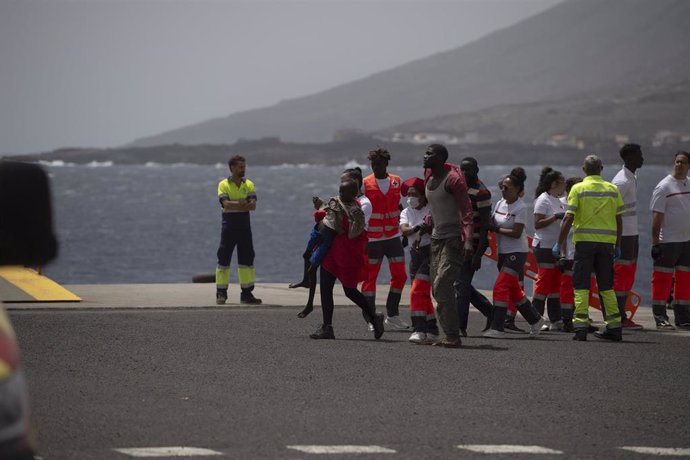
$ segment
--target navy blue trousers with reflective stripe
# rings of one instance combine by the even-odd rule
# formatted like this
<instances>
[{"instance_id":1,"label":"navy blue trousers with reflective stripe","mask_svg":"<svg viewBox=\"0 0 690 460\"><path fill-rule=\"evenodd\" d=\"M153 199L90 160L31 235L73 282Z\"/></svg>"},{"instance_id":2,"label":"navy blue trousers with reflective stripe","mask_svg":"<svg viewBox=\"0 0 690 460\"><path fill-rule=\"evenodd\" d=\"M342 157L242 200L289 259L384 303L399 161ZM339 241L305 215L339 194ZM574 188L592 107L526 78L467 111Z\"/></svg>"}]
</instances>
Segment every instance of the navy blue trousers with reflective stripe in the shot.
<instances>
[{"instance_id":1,"label":"navy blue trousers with reflective stripe","mask_svg":"<svg viewBox=\"0 0 690 460\"><path fill-rule=\"evenodd\" d=\"M229 267L233 251L237 246L237 260L239 265L249 266L253 266L255 256L249 217L249 212L245 213L227 213L223 214L220 245L217 252L218 266Z\"/></svg>"}]
</instances>

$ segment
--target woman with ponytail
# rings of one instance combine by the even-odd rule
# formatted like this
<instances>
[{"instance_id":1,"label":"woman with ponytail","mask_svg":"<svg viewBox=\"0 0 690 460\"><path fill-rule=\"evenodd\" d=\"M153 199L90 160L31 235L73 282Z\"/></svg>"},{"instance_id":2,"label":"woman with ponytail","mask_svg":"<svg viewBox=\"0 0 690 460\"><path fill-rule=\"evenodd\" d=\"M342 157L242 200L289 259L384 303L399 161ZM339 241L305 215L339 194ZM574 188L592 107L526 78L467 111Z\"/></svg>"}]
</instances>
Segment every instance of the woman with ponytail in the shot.
<instances>
[{"instance_id":1,"label":"woman with ponytail","mask_svg":"<svg viewBox=\"0 0 690 460\"><path fill-rule=\"evenodd\" d=\"M557 261L550 249L557 243L560 230L560 224L565 214L565 205L558 199L563 195L565 188L565 178L561 173L547 166L542 169L535 193L534 212L534 224L535 232L532 247L538 266L538 273L534 285L532 304L542 316L546 307L550 323L549 330L563 330L560 296L561 272L557 265Z\"/></svg>"},{"instance_id":2,"label":"woman with ponytail","mask_svg":"<svg viewBox=\"0 0 690 460\"><path fill-rule=\"evenodd\" d=\"M504 327L508 306L512 303L527 321L530 325L530 337L536 337L540 332L545 321L527 298L521 285L520 280L523 275L528 252L527 238L524 229L527 218L527 207L521 197L524 190L526 175L523 168L517 166L500 183L502 198L495 206L492 218L491 230L496 233L498 253L498 264L499 274L495 282L493 289L494 312L491 327L483 336L490 338L500 338L505 336Z\"/></svg>"}]
</instances>

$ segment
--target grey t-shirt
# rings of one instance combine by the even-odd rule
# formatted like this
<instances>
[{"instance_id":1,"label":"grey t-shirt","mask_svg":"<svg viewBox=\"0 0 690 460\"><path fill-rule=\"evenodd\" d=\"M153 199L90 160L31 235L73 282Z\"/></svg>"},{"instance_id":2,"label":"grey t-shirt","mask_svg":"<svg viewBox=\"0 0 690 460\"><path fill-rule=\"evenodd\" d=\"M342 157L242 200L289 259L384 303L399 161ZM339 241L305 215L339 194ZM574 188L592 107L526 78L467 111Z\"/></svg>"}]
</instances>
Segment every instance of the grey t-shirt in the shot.
<instances>
[{"instance_id":1,"label":"grey t-shirt","mask_svg":"<svg viewBox=\"0 0 690 460\"><path fill-rule=\"evenodd\" d=\"M432 239L447 239L461 236L461 227L458 215L458 209L456 200L454 196L446 190L446 185L451 173L448 173L444 179L440 182L436 188L432 189L430 187L434 179L428 181L426 187L426 197L430 205L433 224Z\"/></svg>"}]
</instances>

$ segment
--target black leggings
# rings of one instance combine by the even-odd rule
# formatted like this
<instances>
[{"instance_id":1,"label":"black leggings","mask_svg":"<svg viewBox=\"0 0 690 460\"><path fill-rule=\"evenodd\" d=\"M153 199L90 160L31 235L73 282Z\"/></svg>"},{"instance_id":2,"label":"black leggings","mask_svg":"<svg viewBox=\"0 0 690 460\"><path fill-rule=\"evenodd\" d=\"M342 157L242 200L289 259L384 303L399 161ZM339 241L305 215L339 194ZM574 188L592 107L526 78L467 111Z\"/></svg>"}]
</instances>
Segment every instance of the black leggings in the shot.
<instances>
[{"instance_id":1,"label":"black leggings","mask_svg":"<svg viewBox=\"0 0 690 460\"><path fill-rule=\"evenodd\" d=\"M323 320L323 325L332 325L332 321L334 308L334 304L333 289L336 281L336 277L322 266L320 270L320 291ZM355 288L343 286L344 293L351 301L361 308L365 315L368 316L367 321L372 322L375 315L375 307L370 306L361 292Z\"/></svg>"}]
</instances>

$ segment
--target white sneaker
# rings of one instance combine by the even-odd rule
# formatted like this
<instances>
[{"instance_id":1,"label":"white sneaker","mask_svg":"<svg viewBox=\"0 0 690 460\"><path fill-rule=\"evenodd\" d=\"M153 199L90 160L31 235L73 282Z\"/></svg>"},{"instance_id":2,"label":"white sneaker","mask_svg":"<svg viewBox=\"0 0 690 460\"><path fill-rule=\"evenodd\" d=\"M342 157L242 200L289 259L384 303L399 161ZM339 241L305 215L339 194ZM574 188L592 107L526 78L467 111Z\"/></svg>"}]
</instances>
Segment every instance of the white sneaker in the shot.
<instances>
[{"instance_id":1,"label":"white sneaker","mask_svg":"<svg viewBox=\"0 0 690 460\"><path fill-rule=\"evenodd\" d=\"M564 327L564 322L561 320L555 322L550 324L549 329L549 331L562 331Z\"/></svg>"},{"instance_id":2,"label":"white sneaker","mask_svg":"<svg viewBox=\"0 0 690 460\"><path fill-rule=\"evenodd\" d=\"M550 324L546 324L546 322L541 328L540 331L542 332L551 330L550 329Z\"/></svg>"},{"instance_id":3,"label":"white sneaker","mask_svg":"<svg viewBox=\"0 0 690 460\"><path fill-rule=\"evenodd\" d=\"M408 341L414 343L419 344L426 343L428 339L427 338L427 334L423 332L415 332L409 337Z\"/></svg>"},{"instance_id":4,"label":"white sneaker","mask_svg":"<svg viewBox=\"0 0 690 460\"><path fill-rule=\"evenodd\" d=\"M530 338L534 338L538 336L542 330L542 326L546 323L543 317L539 317L541 318L535 323L536 324L530 325L530 329L529 334Z\"/></svg>"},{"instance_id":5,"label":"white sneaker","mask_svg":"<svg viewBox=\"0 0 690 460\"><path fill-rule=\"evenodd\" d=\"M488 329L485 333L484 331L483 337L488 338L503 338L506 336L506 332L497 330L495 329Z\"/></svg>"},{"instance_id":6,"label":"white sneaker","mask_svg":"<svg viewBox=\"0 0 690 460\"><path fill-rule=\"evenodd\" d=\"M373 332L374 331L374 327L372 323L367 323L367 328L369 332Z\"/></svg>"},{"instance_id":7,"label":"white sneaker","mask_svg":"<svg viewBox=\"0 0 690 460\"><path fill-rule=\"evenodd\" d=\"M385 325L390 329L395 330L409 330L410 326L398 316L394 316L392 317L386 317L385 321Z\"/></svg>"}]
</instances>

